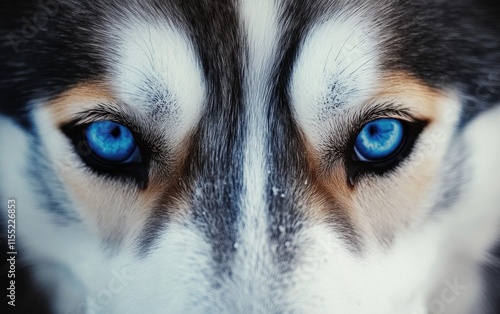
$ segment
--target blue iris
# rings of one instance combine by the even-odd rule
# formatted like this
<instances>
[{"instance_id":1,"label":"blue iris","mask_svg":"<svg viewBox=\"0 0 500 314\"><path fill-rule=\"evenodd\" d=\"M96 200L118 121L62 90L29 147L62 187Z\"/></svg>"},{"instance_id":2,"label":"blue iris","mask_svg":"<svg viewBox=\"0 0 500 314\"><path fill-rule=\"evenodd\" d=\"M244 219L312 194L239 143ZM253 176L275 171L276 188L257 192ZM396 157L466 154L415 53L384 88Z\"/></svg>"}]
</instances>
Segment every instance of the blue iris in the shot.
<instances>
[{"instance_id":1,"label":"blue iris","mask_svg":"<svg viewBox=\"0 0 500 314\"><path fill-rule=\"evenodd\" d=\"M126 127L118 123L111 121L102 121L89 124L84 132L88 146L94 155L106 162L115 163L122 163L134 161L134 157L137 155L138 151L137 145L131 131Z\"/></svg>"},{"instance_id":2,"label":"blue iris","mask_svg":"<svg viewBox=\"0 0 500 314\"><path fill-rule=\"evenodd\" d=\"M378 119L367 123L357 137L355 144L355 151L361 161L379 161L389 157L397 151L403 143L404 135L404 128L401 121L394 119L384 118L386 119Z\"/></svg>"}]
</instances>

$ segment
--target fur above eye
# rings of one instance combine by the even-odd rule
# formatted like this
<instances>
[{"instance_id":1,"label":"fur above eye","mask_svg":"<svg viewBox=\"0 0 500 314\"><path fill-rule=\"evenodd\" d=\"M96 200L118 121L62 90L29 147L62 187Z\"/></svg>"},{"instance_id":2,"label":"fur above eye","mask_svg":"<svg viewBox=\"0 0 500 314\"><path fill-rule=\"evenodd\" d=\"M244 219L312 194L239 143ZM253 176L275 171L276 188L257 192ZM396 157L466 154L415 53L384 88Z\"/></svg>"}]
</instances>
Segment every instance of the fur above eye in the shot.
<instances>
[{"instance_id":1,"label":"fur above eye","mask_svg":"<svg viewBox=\"0 0 500 314\"><path fill-rule=\"evenodd\" d=\"M140 155L138 146L131 131L126 127L116 122L110 121L100 121L89 124L84 130L84 135L88 148L93 155L102 161L108 163L131 163L140 161Z\"/></svg>"},{"instance_id":2,"label":"fur above eye","mask_svg":"<svg viewBox=\"0 0 500 314\"><path fill-rule=\"evenodd\" d=\"M383 118L372 121L366 124L356 138L354 149L356 157L363 162L376 162L383 161L397 153L404 144L405 134L405 129L402 122L396 119Z\"/></svg>"}]
</instances>

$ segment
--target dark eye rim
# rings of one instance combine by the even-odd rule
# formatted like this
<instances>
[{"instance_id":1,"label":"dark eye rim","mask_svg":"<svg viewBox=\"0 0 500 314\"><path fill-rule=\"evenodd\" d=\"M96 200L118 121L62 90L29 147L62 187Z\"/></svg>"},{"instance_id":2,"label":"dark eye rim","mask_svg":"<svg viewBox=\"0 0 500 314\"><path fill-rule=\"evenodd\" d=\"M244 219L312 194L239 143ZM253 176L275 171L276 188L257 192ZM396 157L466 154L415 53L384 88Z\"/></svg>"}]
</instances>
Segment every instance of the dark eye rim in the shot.
<instances>
[{"instance_id":1,"label":"dark eye rim","mask_svg":"<svg viewBox=\"0 0 500 314\"><path fill-rule=\"evenodd\" d=\"M140 161L129 163L118 163L108 162L95 155L90 148L85 135L85 130L90 124L100 121L96 121L80 124L76 120L61 127L62 132L69 138L73 145L75 152L89 169L98 175L108 177L113 179L132 180L141 188L147 187L149 170L151 157L149 151L147 143L141 138L140 134L136 133L131 127L118 121L113 121L123 125L129 129L133 136L140 154Z\"/></svg>"},{"instance_id":2,"label":"dark eye rim","mask_svg":"<svg viewBox=\"0 0 500 314\"><path fill-rule=\"evenodd\" d=\"M388 173L396 169L400 163L408 157L412 152L415 144L424 128L428 125L429 122L425 120L417 120L409 121L404 119L400 119L392 117L381 117L369 121L356 130L348 142L345 154L345 168L348 181L351 186L357 182L363 177L371 174L380 175L380 176ZM397 119L402 123L404 135L403 136L403 142L396 151L386 158L376 161L363 161L358 158L355 151L355 143L358 135L367 123L383 118L390 119Z\"/></svg>"}]
</instances>

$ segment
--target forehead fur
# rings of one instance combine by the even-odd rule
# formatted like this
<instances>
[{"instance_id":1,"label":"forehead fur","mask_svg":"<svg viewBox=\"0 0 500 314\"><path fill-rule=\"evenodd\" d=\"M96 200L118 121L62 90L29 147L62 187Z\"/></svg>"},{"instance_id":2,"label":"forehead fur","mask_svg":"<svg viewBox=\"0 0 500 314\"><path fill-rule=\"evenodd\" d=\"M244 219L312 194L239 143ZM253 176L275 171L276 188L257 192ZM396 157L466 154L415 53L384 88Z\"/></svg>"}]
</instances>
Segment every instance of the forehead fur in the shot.
<instances>
[{"instance_id":1,"label":"forehead fur","mask_svg":"<svg viewBox=\"0 0 500 314\"><path fill-rule=\"evenodd\" d=\"M110 71L109 79L114 88L119 99L143 112L157 122L168 126L168 132L178 136L185 133L195 125L203 108L206 95L205 88L206 84L201 69L201 65L187 34L182 30L169 21L157 21L153 19L142 19L134 16L132 11L120 19L108 25L108 32L112 35L111 50L105 57L109 63Z\"/></svg>"},{"instance_id":2,"label":"forehead fur","mask_svg":"<svg viewBox=\"0 0 500 314\"><path fill-rule=\"evenodd\" d=\"M48 21L33 38L23 39L21 16L31 16L41 9L40 4L30 1L15 5L9 1L2 3L1 11L2 29L6 35L0 49L1 55L5 57L0 64L0 71L5 74L0 79L0 90L5 100L0 106L2 112L20 113L30 98L49 96L59 92L74 83L101 75L106 68L103 56L109 47L111 35L101 26L111 21L121 24L131 16L143 21L171 21L168 25L180 25L197 38L195 46L203 47L202 26L206 12L214 16L233 16L236 3L229 1L219 1L186 6L180 1L149 1L143 4L128 2L57 1L53 0L50 7L57 13L57 19L50 15ZM500 88L497 35L499 31L498 19L499 7L486 0L476 1L469 0L453 1L387 1L351 2L318 0L301 3L297 1L278 2L285 25L283 30L303 32L312 20L316 23L324 14L332 16L348 7L353 7L354 15L373 16L375 24L383 27L384 51L383 66L407 70L425 81L438 86L460 84L465 93L475 95L478 89L485 102L495 101ZM27 60L48 60L37 64L26 64ZM289 32L287 43L293 42L293 32ZM226 36L222 30L217 36Z\"/></svg>"}]
</instances>

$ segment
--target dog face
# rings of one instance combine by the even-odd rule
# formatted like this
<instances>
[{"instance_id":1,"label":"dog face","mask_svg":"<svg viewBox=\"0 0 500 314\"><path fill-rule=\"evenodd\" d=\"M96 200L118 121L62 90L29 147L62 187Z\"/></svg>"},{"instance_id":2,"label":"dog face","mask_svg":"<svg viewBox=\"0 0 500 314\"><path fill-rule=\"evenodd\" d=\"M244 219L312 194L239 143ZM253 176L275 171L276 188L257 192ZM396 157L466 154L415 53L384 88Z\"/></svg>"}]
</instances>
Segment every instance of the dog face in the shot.
<instances>
[{"instance_id":1,"label":"dog face","mask_svg":"<svg viewBox=\"0 0 500 314\"><path fill-rule=\"evenodd\" d=\"M497 237L500 218L499 178L500 130L500 46L499 7L488 2L400 1L226 1L189 3L184 1L104 2L54 0L31 5L4 4L6 41L2 47L1 110L0 197L17 199L18 239L27 264L33 265L37 282L51 287L54 313L213 313L477 313L488 309L479 267ZM25 34L24 16L36 32L30 37ZM41 11L48 18L39 25Z\"/></svg>"}]
</instances>

